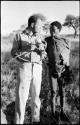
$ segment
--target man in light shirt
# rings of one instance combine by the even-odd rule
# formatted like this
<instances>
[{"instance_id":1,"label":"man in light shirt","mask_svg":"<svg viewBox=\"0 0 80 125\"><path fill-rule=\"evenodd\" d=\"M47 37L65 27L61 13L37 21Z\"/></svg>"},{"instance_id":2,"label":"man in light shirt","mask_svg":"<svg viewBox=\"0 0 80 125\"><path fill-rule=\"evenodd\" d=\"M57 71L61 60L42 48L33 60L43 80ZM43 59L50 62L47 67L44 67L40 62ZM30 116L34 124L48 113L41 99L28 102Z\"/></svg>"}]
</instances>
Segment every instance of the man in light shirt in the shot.
<instances>
[{"instance_id":1,"label":"man in light shirt","mask_svg":"<svg viewBox=\"0 0 80 125\"><path fill-rule=\"evenodd\" d=\"M28 20L28 28L21 33L20 34L16 34L16 37L14 38L13 47L11 51L12 56L17 59L20 63L19 72L19 77L18 84L16 86L16 95L15 112L15 123L18 124L23 124L24 120L25 109L27 100L28 100L29 93L29 89L30 89L31 95L31 104L32 118L32 122L39 122L40 120L40 110L41 102L39 96L41 88L42 74L42 61L45 57L45 48L44 39L42 35L41 35L43 23L45 21L45 17L43 15L39 14L35 14L31 16L30 17Z\"/></svg>"}]
</instances>

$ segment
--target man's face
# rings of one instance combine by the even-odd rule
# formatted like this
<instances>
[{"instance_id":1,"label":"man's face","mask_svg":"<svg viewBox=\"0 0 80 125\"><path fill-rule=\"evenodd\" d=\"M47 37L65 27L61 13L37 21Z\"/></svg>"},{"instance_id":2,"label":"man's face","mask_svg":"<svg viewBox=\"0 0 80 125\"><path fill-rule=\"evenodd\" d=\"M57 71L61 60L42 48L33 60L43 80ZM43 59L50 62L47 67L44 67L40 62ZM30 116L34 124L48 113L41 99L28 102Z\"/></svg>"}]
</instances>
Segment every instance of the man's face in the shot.
<instances>
[{"instance_id":1,"label":"man's face","mask_svg":"<svg viewBox=\"0 0 80 125\"><path fill-rule=\"evenodd\" d=\"M39 18L35 24L34 22L33 28L33 32L37 33L41 33L42 32L42 28L43 24L41 20Z\"/></svg>"},{"instance_id":2,"label":"man's face","mask_svg":"<svg viewBox=\"0 0 80 125\"><path fill-rule=\"evenodd\" d=\"M53 26L52 28L51 26L50 33L51 31L51 36L55 36L59 35L60 30L55 26Z\"/></svg>"}]
</instances>

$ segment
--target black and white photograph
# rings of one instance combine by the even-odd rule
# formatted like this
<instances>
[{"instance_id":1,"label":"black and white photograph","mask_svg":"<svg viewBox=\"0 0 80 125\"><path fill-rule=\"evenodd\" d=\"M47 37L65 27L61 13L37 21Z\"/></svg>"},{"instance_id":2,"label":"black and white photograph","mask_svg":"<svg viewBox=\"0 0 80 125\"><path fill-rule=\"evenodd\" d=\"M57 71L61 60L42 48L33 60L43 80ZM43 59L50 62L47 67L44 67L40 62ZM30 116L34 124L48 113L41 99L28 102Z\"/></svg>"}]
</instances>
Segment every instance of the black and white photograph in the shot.
<instances>
[{"instance_id":1,"label":"black and white photograph","mask_svg":"<svg viewBox=\"0 0 80 125\"><path fill-rule=\"evenodd\" d=\"M79 42L80 24L79 5L79 1L75 0L76 1L67 1L62 1L1 1L1 124L54 124L58 125L73 124L79 124L80 120L79 113L79 54Z\"/></svg>"}]
</instances>

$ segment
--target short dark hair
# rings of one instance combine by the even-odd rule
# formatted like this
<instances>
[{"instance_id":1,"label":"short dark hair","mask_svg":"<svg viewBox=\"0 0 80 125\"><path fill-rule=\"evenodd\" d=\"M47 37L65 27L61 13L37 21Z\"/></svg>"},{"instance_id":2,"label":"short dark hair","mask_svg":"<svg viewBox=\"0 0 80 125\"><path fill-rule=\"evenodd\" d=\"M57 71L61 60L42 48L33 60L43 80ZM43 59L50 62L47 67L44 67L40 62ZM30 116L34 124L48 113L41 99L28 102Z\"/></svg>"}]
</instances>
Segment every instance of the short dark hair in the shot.
<instances>
[{"instance_id":1,"label":"short dark hair","mask_svg":"<svg viewBox=\"0 0 80 125\"><path fill-rule=\"evenodd\" d=\"M40 20L44 21L47 19L41 14L35 14L31 16L30 16L28 20L28 27L32 26L31 25L31 23L36 23L39 18Z\"/></svg>"},{"instance_id":2,"label":"short dark hair","mask_svg":"<svg viewBox=\"0 0 80 125\"><path fill-rule=\"evenodd\" d=\"M62 27L61 23L57 21L55 21L50 24L50 28L54 26L56 26L59 30L60 32L62 28Z\"/></svg>"}]
</instances>

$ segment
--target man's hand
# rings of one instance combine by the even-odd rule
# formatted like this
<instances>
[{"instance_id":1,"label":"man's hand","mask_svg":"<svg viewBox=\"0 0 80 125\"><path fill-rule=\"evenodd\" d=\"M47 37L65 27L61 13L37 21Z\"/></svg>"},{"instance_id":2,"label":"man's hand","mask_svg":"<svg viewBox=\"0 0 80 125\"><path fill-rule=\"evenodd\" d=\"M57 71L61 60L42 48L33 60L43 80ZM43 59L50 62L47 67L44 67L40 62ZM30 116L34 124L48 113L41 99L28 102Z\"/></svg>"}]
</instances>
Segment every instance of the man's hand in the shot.
<instances>
[{"instance_id":1,"label":"man's hand","mask_svg":"<svg viewBox=\"0 0 80 125\"><path fill-rule=\"evenodd\" d=\"M47 58L47 54L44 50L42 53L41 59L44 60Z\"/></svg>"},{"instance_id":2,"label":"man's hand","mask_svg":"<svg viewBox=\"0 0 80 125\"><path fill-rule=\"evenodd\" d=\"M67 66L69 66L69 63L64 60L63 59L63 64Z\"/></svg>"}]
</instances>

